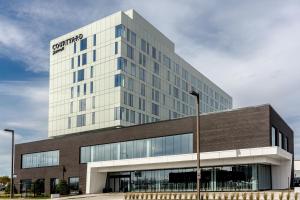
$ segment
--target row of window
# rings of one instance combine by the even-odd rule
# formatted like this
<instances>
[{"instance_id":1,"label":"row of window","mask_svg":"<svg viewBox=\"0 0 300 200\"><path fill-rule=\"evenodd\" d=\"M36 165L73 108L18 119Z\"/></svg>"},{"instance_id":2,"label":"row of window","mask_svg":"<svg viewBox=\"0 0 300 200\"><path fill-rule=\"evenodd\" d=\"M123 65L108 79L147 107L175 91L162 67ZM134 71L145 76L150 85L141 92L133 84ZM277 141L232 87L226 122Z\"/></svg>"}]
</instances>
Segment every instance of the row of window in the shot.
<instances>
[{"instance_id":1,"label":"row of window","mask_svg":"<svg viewBox=\"0 0 300 200\"><path fill-rule=\"evenodd\" d=\"M76 127L80 127L85 126L87 125L86 120L86 115L88 114L79 114L81 115L77 115L76 118ZM91 114L91 124L95 124L96 122L96 114L97 113L93 112ZM68 129L71 129L72 127L72 117L68 117Z\"/></svg>"},{"instance_id":2,"label":"row of window","mask_svg":"<svg viewBox=\"0 0 300 200\"><path fill-rule=\"evenodd\" d=\"M80 97L82 91L83 96L84 95L88 94L87 93L87 90L88 84L86 83L82 84L84 85L77 85L77 97ZM93 94L94 92L94 85L92 80L89 84L89 89L90 94ZM70 90L71 94L71 99L74 98L75 94L74 87L71 87L71 92Z\"/></svg>"},{"instance_id":3,"label":"row of window","mask_svg":"<svg viewBox=\"0 0 300 200\"><path fill-rule=\"evenodd\" d=\"M73 83L79 82L85 80L85 77L87 77L87 75L85 75L85 71L87 71L88 69L81 69L76 72L75 70L73 73ZM89 73L90 71L89 76L91 78L95 77L94 76L94 66L92 66L89 68ZM77 73L77 77L76 75Z\"/></svg>"},{"instance_id":4,"label":"row of window","mask_svg":"<svg viewBox=\"0 0 300 200\"><path fill-rule=\"evenodd\" d=\"M274 146L278 146L283 149L287 151L288 151L289 147L288 149L288 137L273 126L272 125L271 132L271 145Z\"/></svg>"},{"instance_id":5,"label":"row of window","mask_svg":"<svg viewBox=\"0 0 300 200\"><path fill-rule=\"evenodd\" d=\"M57 151L51 151L35 153L27 154L23 154L21 160L21 164L23 169L26 168L49 167L47 166L58 166L59 164L59 150L55 150Z\"/></svg>"},{"instance_id":6,"label":"row of window","mask_svg":"<svg viewBox=\"0 0 300 200\"><path fill-rule=\"evenodd\" d=\"M159 118L153 117L150 116L142 113L136 112L132 110L122 107L115 107L114 110L114 120L124 120L124 121L136 124L142 124L151 122L155 122L159 121ZM143 111L145 111L145 101L141 101L140 108Z\"/></svg>"},{"instance_id":7,"label":"row of window","mask_svg":"<svg viewBox=\"0 0 300 200\"><path fill-rule=\"evenodd\" d=\"M182 154L193 153L193 136L192 132L187 134L175 135L171 136L161 137L139 140L129 141L117 143L97 145L93 146L81 147L80 154L80 162L83 163L99 161L114 160L126 159L139 158L160 156Z\"/></svg>"}]
</instances>

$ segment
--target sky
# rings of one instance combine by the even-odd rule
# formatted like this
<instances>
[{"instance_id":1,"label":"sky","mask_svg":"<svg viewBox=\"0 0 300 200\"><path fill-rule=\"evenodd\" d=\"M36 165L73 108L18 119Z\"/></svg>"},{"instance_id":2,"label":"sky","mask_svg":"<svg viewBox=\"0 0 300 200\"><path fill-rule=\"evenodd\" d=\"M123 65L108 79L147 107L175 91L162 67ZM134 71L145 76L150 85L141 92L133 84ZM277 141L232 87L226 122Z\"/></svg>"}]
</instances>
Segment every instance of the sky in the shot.
<instances>
[{"instance_id":1,"label":"sky","mask_svg":"<svg viewBox=\"0 0 300 200\"><path fill-rule=\"evenodd\" d=\"M10 148L11 134L1 131L5 128L12 128L16 130L16 143L20 143L47 138L48 102L49 48L50 40L115 12L133 8L175 43L175 51L186 60L232 96L235 108L269 103L274 107L295 132L295 157L300 160L300 88L300 36L300 1L262 0L241 1L235 0L220 1L212 0L138 0L88 0L84 1L66 0L36 1L0 0L0 176L10 174Z\"/></svg>"}]
</instances>

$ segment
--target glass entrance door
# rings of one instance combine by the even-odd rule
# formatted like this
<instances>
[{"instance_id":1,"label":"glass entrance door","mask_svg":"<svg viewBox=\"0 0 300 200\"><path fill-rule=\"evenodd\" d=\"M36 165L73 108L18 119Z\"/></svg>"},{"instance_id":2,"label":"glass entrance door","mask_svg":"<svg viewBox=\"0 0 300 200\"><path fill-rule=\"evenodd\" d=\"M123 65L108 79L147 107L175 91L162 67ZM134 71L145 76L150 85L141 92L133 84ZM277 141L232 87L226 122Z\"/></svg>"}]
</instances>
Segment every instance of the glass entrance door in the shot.
<instances>
[{"instance_id":1,"label":"glass entrance door","mask_svg":"<svg viewBox=\"0 0 300 200\"><path fill-rule=\"evenodd\" d=\"M120 192L129 192L130 190L130 177L124 177L120 178Z\"/></svg>"},{"instance_id":2,"label":"glass entrance door","mask_svg":"<svg viewBox=\"0 0 300 200\"><path fill-rule=\"evenodd\" d=\"M113 177L109 177L109 187L112 192L129 192L130 190L130 176L111 176Z\"/></svg>"}]
</instances>

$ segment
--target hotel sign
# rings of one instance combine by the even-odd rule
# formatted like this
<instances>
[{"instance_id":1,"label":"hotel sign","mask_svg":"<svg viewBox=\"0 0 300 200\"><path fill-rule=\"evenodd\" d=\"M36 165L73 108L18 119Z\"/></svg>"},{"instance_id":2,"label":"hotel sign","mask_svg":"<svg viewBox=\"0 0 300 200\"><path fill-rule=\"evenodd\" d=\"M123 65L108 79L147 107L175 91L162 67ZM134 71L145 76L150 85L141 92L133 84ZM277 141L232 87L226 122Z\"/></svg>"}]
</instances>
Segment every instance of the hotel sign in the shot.
<instances>
[{"instance_id":1,"label":"hotel sign","mask_svg":"<svg viewBox=\"0 0 300 200\"><path fill-rule=\"evenodd\" d=\"M52 55L53 55L64 50L64 47L70 44L78 41L82 39L83 38L83 34L79 34L75 36L74 36L63 41L57 43L52 46L52 51L53 49Z\"/></svg>"}]
</instances>

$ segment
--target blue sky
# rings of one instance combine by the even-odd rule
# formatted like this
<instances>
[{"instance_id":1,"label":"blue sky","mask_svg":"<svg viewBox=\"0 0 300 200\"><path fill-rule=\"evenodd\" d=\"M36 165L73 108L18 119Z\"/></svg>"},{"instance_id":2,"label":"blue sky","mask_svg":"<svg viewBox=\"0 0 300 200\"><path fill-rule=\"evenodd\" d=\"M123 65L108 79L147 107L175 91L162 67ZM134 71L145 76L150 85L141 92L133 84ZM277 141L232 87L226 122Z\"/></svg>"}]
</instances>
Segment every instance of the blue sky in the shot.
<instances>
[{"instance_id":1,"label":"blue sky","mask_svg":"<svg viewBox=\"0 0 300 200\"><path fill-rule=\"evenodd\" d=\"M300 45L300 1L263 0L243 1L187 0L183 1L165 0L141 0L137 1L133 0L69 1L65 0L35 1L0 0L0 129L13 127L16 131L16 139L17 143L47 138L49 47L49 40L120 10L135 9L175 43L176 52L222 88L233 97L234 107L239 107L270 103L283 117L295 131L295 146L296 158L300 159L300 108L299 104L300 92L300 63L299 59ZM0 131L0 175L8 175L10 167L10 135Z\"/></svg>"}]
</instances>

